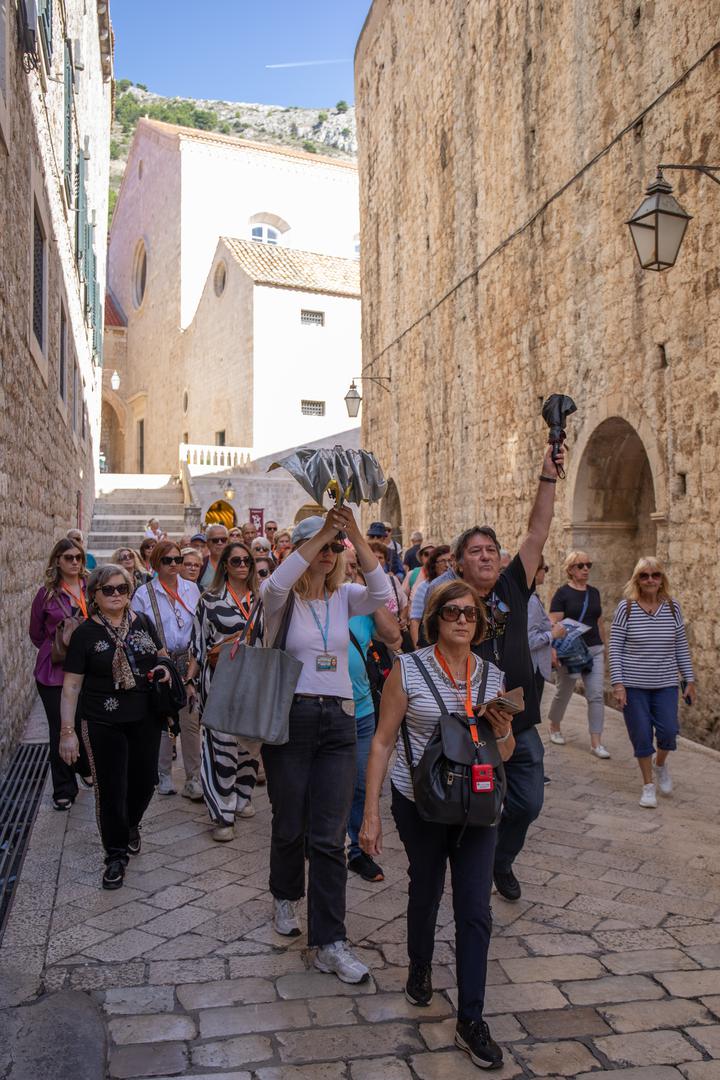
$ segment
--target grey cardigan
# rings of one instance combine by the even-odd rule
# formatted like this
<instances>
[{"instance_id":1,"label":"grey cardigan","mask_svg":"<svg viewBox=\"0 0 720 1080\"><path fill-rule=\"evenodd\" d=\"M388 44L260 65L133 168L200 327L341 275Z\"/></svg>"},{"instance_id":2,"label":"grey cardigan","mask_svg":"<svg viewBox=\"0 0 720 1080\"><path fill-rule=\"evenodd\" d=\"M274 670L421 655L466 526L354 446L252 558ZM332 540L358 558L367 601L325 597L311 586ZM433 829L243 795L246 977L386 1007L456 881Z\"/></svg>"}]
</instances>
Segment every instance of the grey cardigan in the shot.
<instances>
[{"instance_id":1,"label":"grey cardigan","mask_svg":"<svg viewBox=\"0 0 720 1080\"><path fill-rule=\"evenodd\" d=\"M537 593L533 593L530 598L528 606L528 638L533 664L534 671L539 671L546 681L551 681L552 673L552 623Z\"/></svg>"}]
</instances>

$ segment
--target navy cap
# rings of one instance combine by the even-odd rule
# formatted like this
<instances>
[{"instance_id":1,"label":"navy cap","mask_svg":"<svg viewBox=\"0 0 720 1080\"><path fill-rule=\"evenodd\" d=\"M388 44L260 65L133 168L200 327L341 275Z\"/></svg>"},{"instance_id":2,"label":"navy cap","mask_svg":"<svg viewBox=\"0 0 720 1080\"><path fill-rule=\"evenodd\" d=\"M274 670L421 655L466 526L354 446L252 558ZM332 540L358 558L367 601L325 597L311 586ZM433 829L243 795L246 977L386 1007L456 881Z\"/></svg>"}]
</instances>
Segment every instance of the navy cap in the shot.
<instances>
[{"instance_id":1,"label":"navy cap","mask_svg":"<svg viewBox=\"0 0 720 1080\"><path fill-rule=\"evenodd\" d=\"M379 521L371 523L367 531L367 536L371 537L382 538L386 537L387 530L383 522Z\"/></svg>"},{"instance_id":2,"label":"navy cap","mask_svg":"<svg viewBox=\"0 0 720 1080\"><path fill-rule=\"evenodd\" d=\"M204 534L200 533L197 533L191 537L191 543L196 541L200 541L204 543L206 542L206 538Z\"/></svg>"}]
</instances>

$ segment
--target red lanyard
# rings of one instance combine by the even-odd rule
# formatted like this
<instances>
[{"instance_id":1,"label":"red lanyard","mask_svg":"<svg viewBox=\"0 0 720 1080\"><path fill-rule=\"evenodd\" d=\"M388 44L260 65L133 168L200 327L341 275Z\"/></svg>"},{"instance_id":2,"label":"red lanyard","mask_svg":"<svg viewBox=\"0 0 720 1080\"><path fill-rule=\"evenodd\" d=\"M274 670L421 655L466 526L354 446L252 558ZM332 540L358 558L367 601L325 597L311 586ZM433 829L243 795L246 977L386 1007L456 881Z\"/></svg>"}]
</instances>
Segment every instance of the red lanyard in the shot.
<instances>
[{"instance_id":1,"label":"red lanyard","mask_svg":"<svg viewBox=\"0 0 720 1080\"><path fill-rule=\"evenodd\" d=\"M84 595L81 587L79 595L76 596L68 586L63 582L62 588L72 599L77 607L81 610L85 619L88 619L88 611Z\"/></svg>"},{"instance_id":2,"label":"red lanyard","mask_svg":"<svg viewBox=\"0 0 720 1080\"><path fill-rule=\"evenodd\" d=\"M473 742L477 745L478 741L478 737L473 708L471 680L471 676L473 661L473 657L471 653L467 658L465 709L467 718L469 722L470 731ZM459 697L462 696L455 679L445 659L442 655L437 645L435 648L435 656L442 669L450 680Z\"/></svg>"},{"instance_id":3,"label":"red lanyard","mask_svg":"<svg viewBox=\"0 0 720 1080\"><path fill-rule=\"evenodd\" d=\"M195 614L190 610L179 595L161 581L160 582L161 586L174 603L178 603L192 616ZM153 587L151 582L149 587Z\"/></svg>"},{"instance_id":4,"label":"red lanyard","mask_svg":"<svg viewBox=\"0 0 720 1080\"><path fill-rule=\"evenodd\" d=\"M227 588L241 614L244 616L246 621L250 618L251 611L249 598L251 594L249 591L245 594L247 603L245 604L238 597L228 582L227 584Z\"/></svg>"}]
</instances>

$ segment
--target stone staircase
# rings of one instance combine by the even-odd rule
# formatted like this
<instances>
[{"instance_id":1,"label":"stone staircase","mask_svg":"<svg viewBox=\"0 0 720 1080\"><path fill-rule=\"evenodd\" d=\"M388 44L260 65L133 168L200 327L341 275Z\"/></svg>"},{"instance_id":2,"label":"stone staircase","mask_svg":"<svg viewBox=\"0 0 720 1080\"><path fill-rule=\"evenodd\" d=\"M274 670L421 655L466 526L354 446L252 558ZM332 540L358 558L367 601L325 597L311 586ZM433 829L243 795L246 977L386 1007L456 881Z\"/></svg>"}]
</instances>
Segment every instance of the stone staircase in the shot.
<instances>
[{"instance_id":1,"label":"stone staircase","mask_svg":"<svg viewBox=\"0 0 720 1080\"><path fill-rule=\"evenodd\" d=\"M96 498L88 543L88 549L99 562L107 561L116 549L123 546L139 549L148 520L152 517L157 517L162 527L172 539L178 539L184 534L184 511L183 490L178 478L165 474L102 474Z\"/></svg>"}]
</instances>

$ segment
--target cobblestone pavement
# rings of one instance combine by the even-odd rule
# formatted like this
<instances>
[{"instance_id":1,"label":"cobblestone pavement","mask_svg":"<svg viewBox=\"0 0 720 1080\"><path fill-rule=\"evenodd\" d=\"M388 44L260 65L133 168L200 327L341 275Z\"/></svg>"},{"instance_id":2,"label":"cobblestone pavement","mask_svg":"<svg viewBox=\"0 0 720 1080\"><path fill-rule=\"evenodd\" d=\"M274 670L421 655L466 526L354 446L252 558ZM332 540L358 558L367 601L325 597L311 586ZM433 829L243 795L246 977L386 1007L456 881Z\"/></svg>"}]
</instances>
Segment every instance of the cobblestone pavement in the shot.
<instances>
[{"instance_id":1,"label":"cobblestone pavement","mask_svg":"<svg viewBox=\"0 0 720 1080\"><path fill-rule=\"evenodd\" d=\"M389 818L386 823L385 883L373 885L351 878L348 889L348 932L374 973L369 986L349 987L312 969L303 936L288 946L270 927L267 882L270 812L265 791L258 792L255 819L238 821L233 844L213 843L204 808L177 796L154 798L143 829L143 853L131 861L124 889L103 893L92 795L84 791L69 816L53 812L47 796L40 812L0 955L0 971L25 988L25 997L62 990L87 992L105 1013L111 1078L189 1076L220 1080L381 1080L458 1080L479 1075L466 1056L452 1048L454 1007L453 932L449 895L441 906L434 971L436 996L429 1010L412 1009L401 994L405 975L405 859ZM574 699L566 725L567 747L548 747L546 805L516 868L523 885L523 900L513 905L495 896L487 1014L494 1035L506 1048L506 1064L497 1077L580 1077L622 1069L626 1080L713 1080L720 1077L720 829L718 818L719 756L684 747L671 759L677 792L654 811L639 809L640 783L620 719L608 710L607 743L613 759L602 763L588 754L583 702Z\"/></svg>"}]
</instances>

